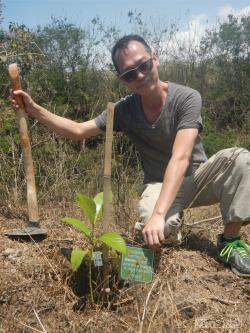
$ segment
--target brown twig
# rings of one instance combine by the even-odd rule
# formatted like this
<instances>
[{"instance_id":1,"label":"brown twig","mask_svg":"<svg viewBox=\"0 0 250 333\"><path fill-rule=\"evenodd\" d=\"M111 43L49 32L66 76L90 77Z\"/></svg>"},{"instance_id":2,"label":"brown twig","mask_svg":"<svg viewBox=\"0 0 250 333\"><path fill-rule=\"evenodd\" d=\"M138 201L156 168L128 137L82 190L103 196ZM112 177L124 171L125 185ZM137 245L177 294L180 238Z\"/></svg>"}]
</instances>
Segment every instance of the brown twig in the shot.
<instances>
[{"instance_id":1,"label":"brown twig","mask_svg":"<svg viewBox=\"0 0 250 333\"><path fill-rule=\"evenodd\" d=\"M153 320L158 309L161 301L161 297L158 297L158 299L154 308L154 310L150 319L149 325L148 326L147 333L151 332L150 331ZM163 285L162 283L159 291L159 295L163 294L162 293Z\"/></svg>"},{"instance_id":2,"label":"brown twig","mask_svg":"<svg viewBox=\"0 0 250 333\"><path fill-rule=\"evenodd\" d=\"M152 285L148 293L145 303L143 312L142 316L140 320L140 324L139 331L138 333L143 333L143 326L145 318L147 307L149 300L153 290L158 283L159 281L159 279L156 279Z\"/></svg>"},{"instance_id":3,"label":"brown twig","mask_svg":"<svg viewBox=\"0 0 250 333\"><path fill-rule=\"evenodd\" d=\"M185 223L186 226L191 226L191 227L195 225L203 223L214 220L218 219L222 217L223 216L219 215L214 217L209 218L194 222L195 223L189 224Z\"/></svg>"},{"instance_id":4,"label":"brown twig","mask_svg":"<svg viewBox=\"0 0 250 333\"><path fill-rule=\"evenodd\" d=\"M47 332L38 315L36 311L35 310L34 308L33 311L41 327L43 331L41 332L46 333L47 333Z\"/></svg>"},{"instance_id":5,"label":"brown twig","mask_svg":"<svg viewBox=\"0 0 250 333\"><path fill-rule=\"evenodd\" d=\"M22 322L20 322L20 324L27 328L28 328L34 331L35 332L40 333L44 333L44 331L37 330L37 329L30 326Z\"/></svg>"},{"instance_id":6,"label":"brown twig","mask_svg":"<svg viewBox=\"0 0 250 333\"><path fill-rule=\"evenodd\" d=\"M209 298L212 300L217 301L223 304L227 305L231 305L240 304L240 302L227 300L217 297L213 296Z\"/></svg>"}]
</instances>

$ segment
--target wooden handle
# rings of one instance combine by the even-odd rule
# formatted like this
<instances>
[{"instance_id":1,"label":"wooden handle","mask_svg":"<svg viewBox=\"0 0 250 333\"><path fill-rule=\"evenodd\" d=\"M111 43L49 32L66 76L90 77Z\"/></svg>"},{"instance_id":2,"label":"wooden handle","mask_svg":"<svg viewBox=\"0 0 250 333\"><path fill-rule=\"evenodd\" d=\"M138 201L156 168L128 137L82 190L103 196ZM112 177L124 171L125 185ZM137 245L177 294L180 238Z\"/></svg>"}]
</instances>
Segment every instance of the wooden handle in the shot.
<instances>
[{"instance_id":1,"label":"wooden handle","mask_svg":"<svg viewBox=\"0 0 250 333\"><path fill-rule=\"evenodd\" d=\"M27 198L29 221L32 222L38 222L39 218L38 213L38 207L36 191L35 178L34 168L32 158L30 141L28 131L27 120L26 122L27 115L25 111L23 99L21 96L15 96L15 98L19 106L20 106L17 112L18 121L19 125L20 141L24 160L24 165L25 173L27 188ZM20 90L21 86L17 64L11 64L9 67L9 74L12 86L12 91Z\"/></svg>"}]
</instances>

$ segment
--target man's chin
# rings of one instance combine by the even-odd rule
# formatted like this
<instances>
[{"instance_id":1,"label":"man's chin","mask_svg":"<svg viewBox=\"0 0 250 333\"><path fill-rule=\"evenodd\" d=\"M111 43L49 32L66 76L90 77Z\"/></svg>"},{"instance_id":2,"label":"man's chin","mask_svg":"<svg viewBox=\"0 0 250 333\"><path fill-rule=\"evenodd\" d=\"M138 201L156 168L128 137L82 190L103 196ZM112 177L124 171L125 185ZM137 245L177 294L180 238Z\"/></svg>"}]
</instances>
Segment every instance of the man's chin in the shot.
<instances>
[{"instance_id":1,"label":"man's chin","mask_svg":"<svg viewBox=\"0 0 250 333\"><path fill-rule=\"evenodd\" d=\"M150 81L144 81L146 82L142 82L139 86L138 84L137 91L138 92L142 93L144 92L148 92L152 90L154 90L155 86L155 83Z\"/></svg>"}]
</instances>

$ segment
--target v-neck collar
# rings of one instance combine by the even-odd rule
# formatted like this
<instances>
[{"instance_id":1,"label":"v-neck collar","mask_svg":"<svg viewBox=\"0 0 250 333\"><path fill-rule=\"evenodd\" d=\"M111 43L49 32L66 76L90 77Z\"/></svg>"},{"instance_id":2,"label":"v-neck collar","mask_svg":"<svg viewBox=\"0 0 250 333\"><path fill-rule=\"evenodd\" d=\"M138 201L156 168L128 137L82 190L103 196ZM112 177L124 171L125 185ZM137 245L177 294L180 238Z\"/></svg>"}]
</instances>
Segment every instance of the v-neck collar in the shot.
<instances>
[{"instance_id":1,"label":"v-neck collar","mask_svg":"<svg viewBox=\"0 0 250 333\"><path fill-rule=\"evenodd\" d=\"M155 122L151 123L148 121L146 117L144 112L142 103L141 96L136 94L135 95L137 101L138 107L140 113L140 117L148 128L153 129L157 128L157 124L158 125L160 120L162 117L164 112L166 112L166 110L170 101L171 91L171 82L167 81L168 87L168 91L167 98L162 111L159 115Z\"/></svg>"}]
</instances>

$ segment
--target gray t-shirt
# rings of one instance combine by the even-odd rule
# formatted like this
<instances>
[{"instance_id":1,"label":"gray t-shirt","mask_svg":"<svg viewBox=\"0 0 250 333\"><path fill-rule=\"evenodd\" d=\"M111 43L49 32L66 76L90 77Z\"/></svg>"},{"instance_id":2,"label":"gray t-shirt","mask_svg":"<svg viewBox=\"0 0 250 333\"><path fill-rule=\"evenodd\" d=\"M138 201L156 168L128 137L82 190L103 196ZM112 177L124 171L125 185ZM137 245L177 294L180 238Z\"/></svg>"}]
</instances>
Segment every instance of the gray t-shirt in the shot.
<instances>
[{"instance_id":1,"label":"gray t-shirt","mask_svg":"<svg viewBox=\"0 0 250 333\"><path fill-rule=\"evenodd\" d=\"M115 106L114 119L114 131L120 131L126 134L131 140L138 150L144 174L144 183L153 182L162 182L167 165L171 157L173 144L178 130L188 128L198 128L200 133L203 127L200 113L201 111L201 96L196 90L174 83L168 81L168 95L166 103L162 112L157 120L154 124L150 124L145 117L143 110L140 96L135 94L130 95L120 100ZM195 144L189 166L186 173L186 176L191 174L202 162L206 161L207 158L202 145L200 135L199 135ZM106 125L106 111L103 111L95 120L97 127L105 131Z\"/></svg>"}]
</instances>

